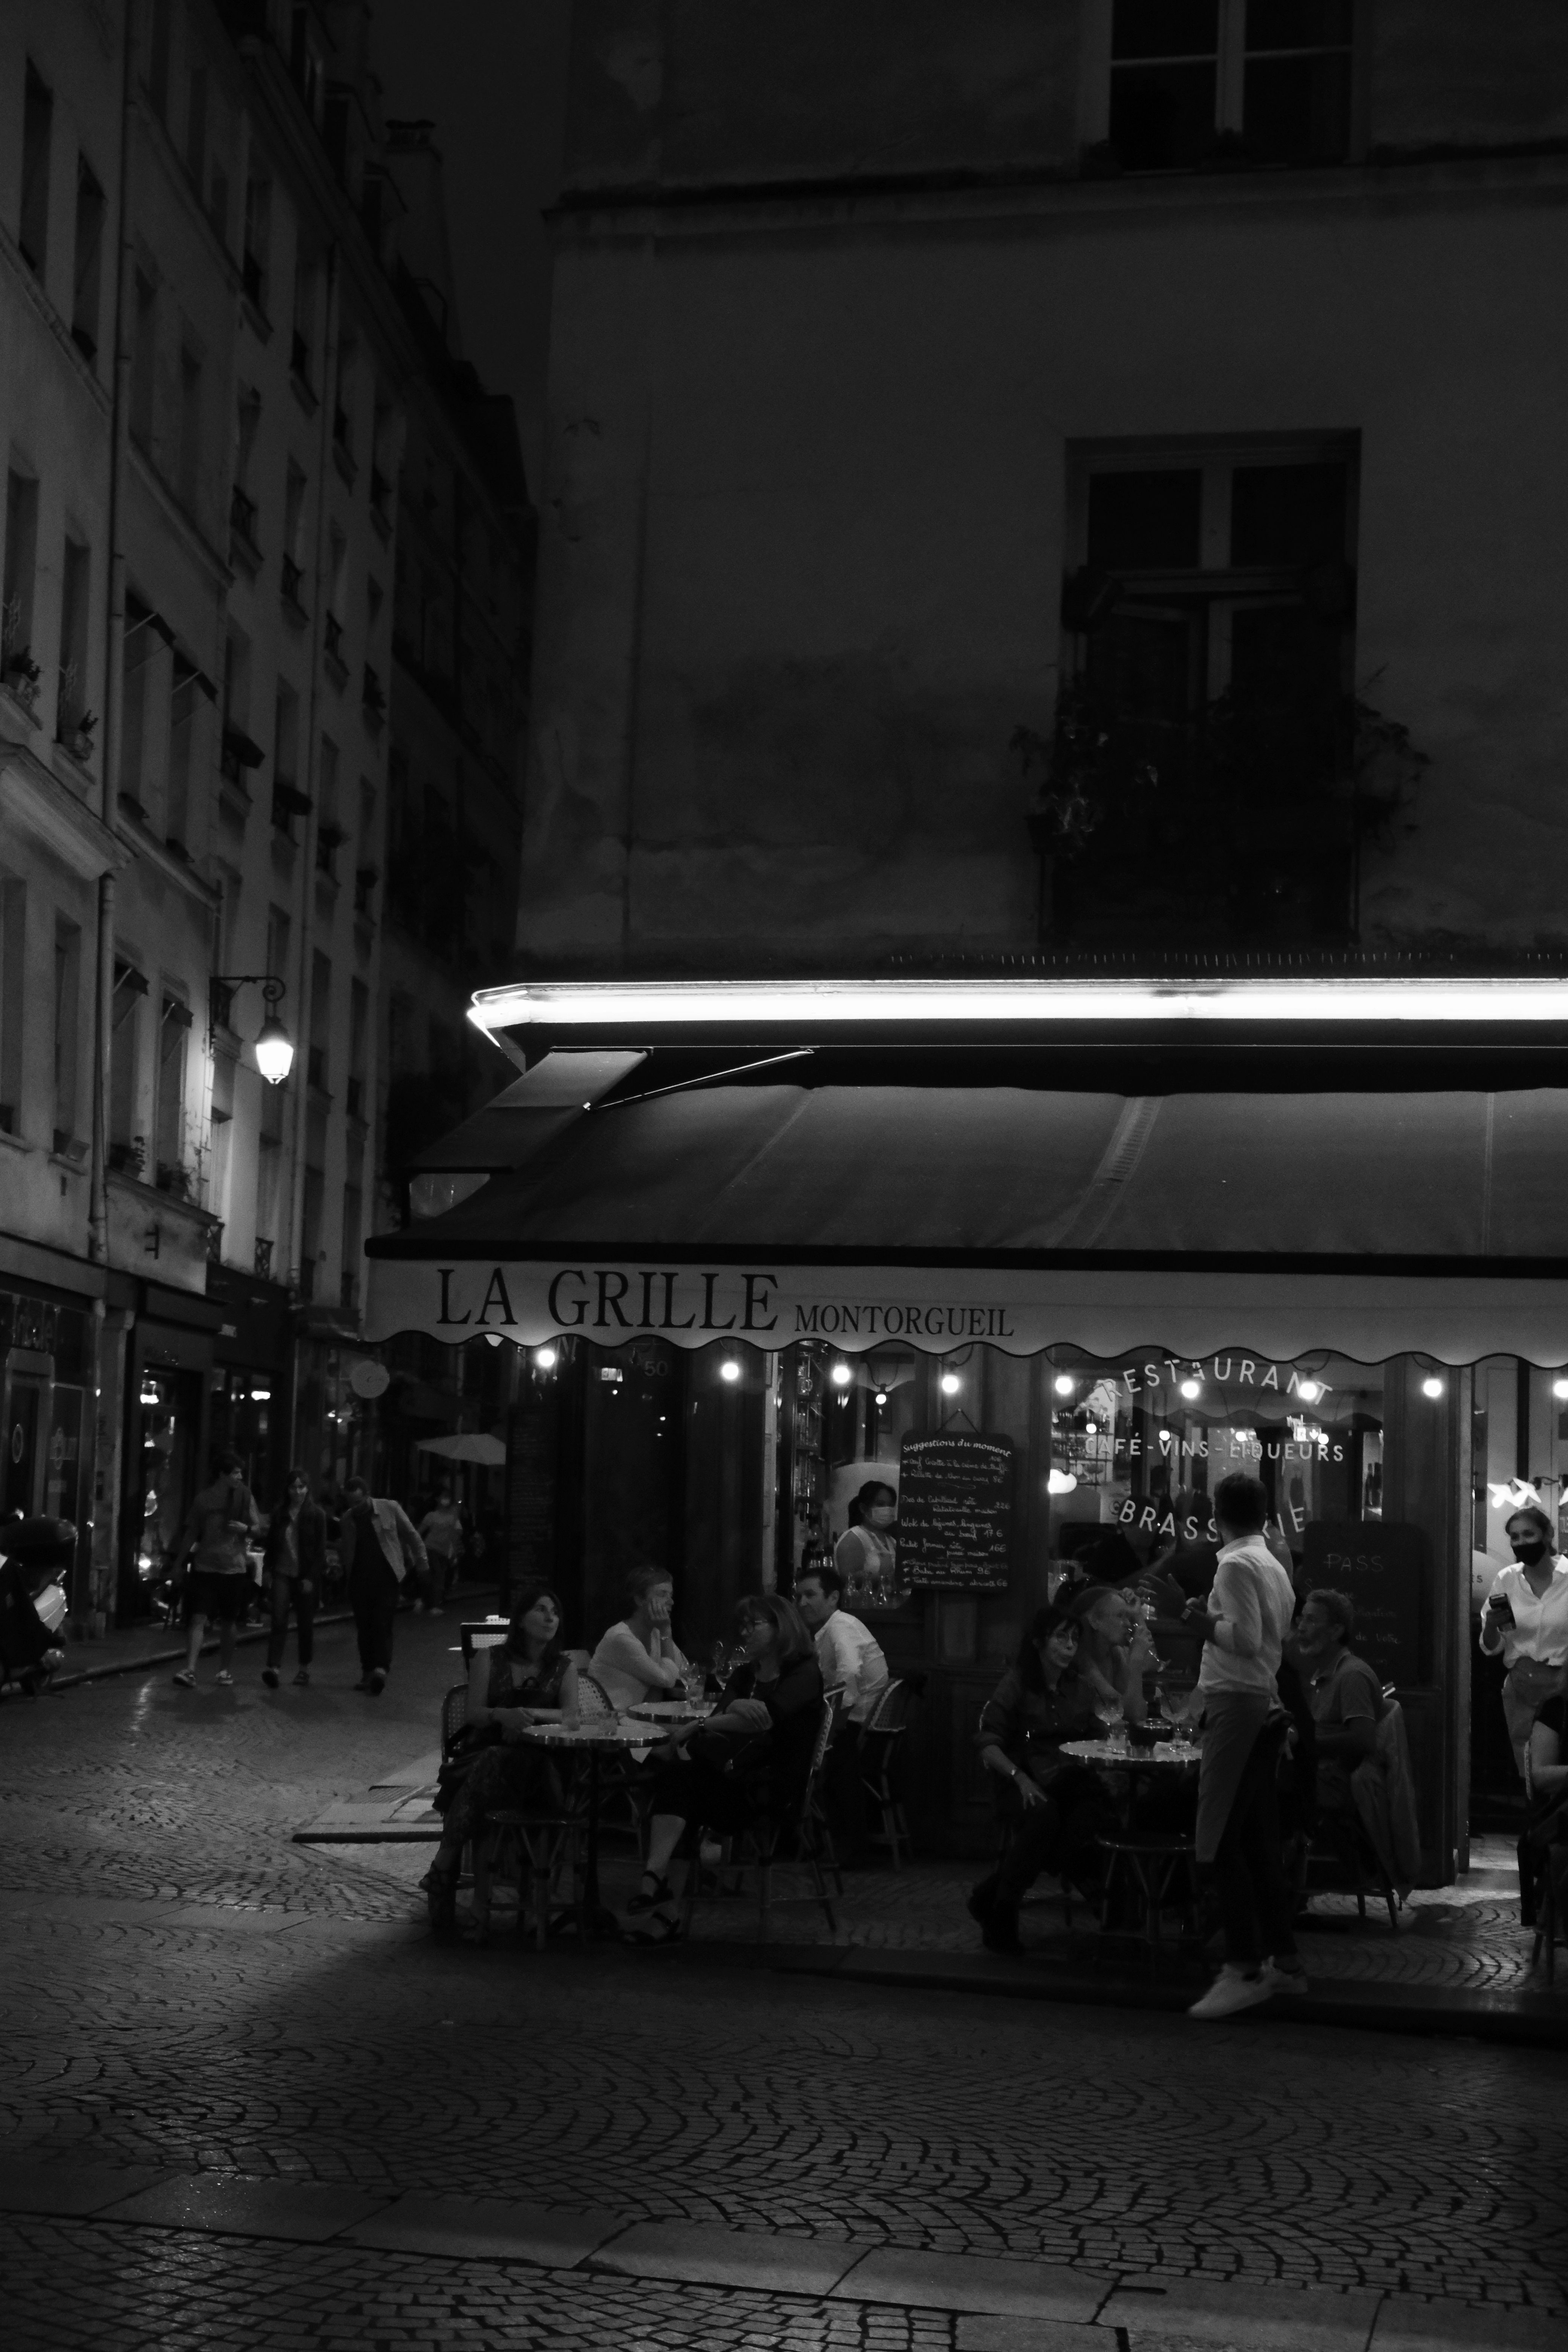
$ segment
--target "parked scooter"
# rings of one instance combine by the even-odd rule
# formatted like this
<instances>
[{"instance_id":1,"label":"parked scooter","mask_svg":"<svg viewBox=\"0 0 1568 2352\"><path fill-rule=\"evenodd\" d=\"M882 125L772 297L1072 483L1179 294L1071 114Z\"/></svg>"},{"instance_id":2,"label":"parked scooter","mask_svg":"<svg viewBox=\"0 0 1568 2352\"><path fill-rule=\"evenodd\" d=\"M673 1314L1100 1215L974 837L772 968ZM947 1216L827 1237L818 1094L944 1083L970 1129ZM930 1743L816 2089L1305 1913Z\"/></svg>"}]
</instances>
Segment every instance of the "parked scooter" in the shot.
<instances>
[{"instance_id":1,"label":"parked scooter","mask_svg":"<svg viewBox=\"0 0 1568 2352\"><path fill-rule=\"evenodd\" d=\"M0 1689L36 1696L65 1660L58 1637L68 1611L63 1580L76 1550L77 1531L71 1522L39 1517L0 1521Z\"/></svg>"}]
</instances>

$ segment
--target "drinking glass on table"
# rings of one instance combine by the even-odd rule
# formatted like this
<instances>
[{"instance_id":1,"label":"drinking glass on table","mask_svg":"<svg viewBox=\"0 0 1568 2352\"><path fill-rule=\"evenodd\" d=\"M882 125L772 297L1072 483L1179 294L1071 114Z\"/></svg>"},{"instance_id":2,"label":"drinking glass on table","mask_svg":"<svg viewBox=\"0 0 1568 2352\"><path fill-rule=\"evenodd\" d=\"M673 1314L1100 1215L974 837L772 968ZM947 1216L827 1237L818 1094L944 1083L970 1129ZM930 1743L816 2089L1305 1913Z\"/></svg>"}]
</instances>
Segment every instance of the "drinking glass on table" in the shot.
<instances>
[{"instance_id":1,"label":"drinking glass on table","mask_svg":"<svg viewBox=\"0 0 1568 2352\"><path fill-rule=\"evenodd\" d=\"M1124 1706L1121 1698L1107 1695L1100 1697L1096 1702L1094 1711L1097 1718L1102 1726L1105 1738L1114 1747L1117 1743L1117 1735L1124 1721Z\"/></svg>"}]
</instances>

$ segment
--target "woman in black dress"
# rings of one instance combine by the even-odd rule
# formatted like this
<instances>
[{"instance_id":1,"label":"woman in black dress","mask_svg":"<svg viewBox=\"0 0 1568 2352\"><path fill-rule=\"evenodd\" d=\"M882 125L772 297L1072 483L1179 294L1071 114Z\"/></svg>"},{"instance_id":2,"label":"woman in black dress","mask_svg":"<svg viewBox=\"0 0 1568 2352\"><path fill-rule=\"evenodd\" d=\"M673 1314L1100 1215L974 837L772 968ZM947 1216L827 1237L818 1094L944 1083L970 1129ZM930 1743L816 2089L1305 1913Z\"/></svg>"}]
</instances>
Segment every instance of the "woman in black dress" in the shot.
<instances>
[{"instance_id":1,"label":"woman in black dress","mask_svg":"<svg viewBox=\"0 0 1568 2352\"><path fill-rule=\"evenodd\" d=\"M529 1724L576 1712L576 1667L561 1651L562 1604L553 1588L538 1579L524 1584L517 1597L505 1642L475 1653L470 1669L468 1720L457 1748L442 1768L435 1807L444 1817L442 1840L430 1869L422 1882L433 1929L448 1935L456 1927L456 1895L464 1844L486 1835L490 1811L545 1801L557 1809L562 1799L549 1758L518 1742Z\"/></svg>"},{"instance_id":2,"label":"woman in black dress","mask_svg":"<svg viewBox=\"0 0 1568 2352\"><path fill-rule=\"evenodd\" d=\"M812 1635L793 1601L772 1593L745 1598L736 1611L736 1633L744 1655L707 1722L672 1735L653 1784L647 1864L627 1910L654 1915L642 1941L666 1942L679 1932L674 1892L667 1874L679 1845L705 1827L731 1837L762 1822L786 1822L799 1812L823 1717L824 1685Z\"/></svg>"}]
</instances>

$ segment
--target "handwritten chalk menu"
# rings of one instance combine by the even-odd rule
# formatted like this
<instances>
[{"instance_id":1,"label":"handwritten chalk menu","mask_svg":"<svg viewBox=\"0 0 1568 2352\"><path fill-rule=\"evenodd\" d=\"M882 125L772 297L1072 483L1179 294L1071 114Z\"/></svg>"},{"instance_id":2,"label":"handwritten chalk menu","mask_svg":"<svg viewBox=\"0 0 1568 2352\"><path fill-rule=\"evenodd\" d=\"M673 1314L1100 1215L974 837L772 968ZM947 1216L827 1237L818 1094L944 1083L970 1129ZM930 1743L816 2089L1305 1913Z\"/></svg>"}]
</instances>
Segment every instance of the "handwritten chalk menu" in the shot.
<instances>
[{"instance_id":1,"label":"handwritten chalk menu","mask_svg":"<svg viewBox=\"0 0 1568 2352\"><path fill-rule=\"evenodd\" d=\"M1345 1593L1354 1602L1357 1624L1352 1649L1375 1669L1381 1680L1409 1687L1430 1682L1430 1553L1426 1530L1405 1523L1372 1519L1350 1522L1310 1522L1304 1533L1304 1591L1321 1585Z\"/></svg>"},{"instance_id":2,"label":"handwritten chalk menu","mask_svg":"<svg viewBox=\"0 0 1568 2352\"><path fill-rule=\"evenodd\" d=\"M1002 1590L1007 1584L1011 1553L1015 1475L1014 1447L1009 1438L947 1432L929 1436L905 1435L901 1443L897 1539L900 1581L910 1587L973 1591Z\"/></svg>"}]
</instances>

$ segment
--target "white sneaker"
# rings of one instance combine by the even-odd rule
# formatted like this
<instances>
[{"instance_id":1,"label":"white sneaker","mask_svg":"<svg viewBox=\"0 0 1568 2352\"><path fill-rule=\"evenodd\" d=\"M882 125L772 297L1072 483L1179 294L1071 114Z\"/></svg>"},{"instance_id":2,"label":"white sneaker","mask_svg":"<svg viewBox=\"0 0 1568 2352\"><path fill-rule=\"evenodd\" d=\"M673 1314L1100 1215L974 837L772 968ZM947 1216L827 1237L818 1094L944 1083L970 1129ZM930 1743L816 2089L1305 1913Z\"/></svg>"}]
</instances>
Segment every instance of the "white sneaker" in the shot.
<instances>
[{"instance_id":1,"label":"white sneaker","mask_svg":"<svg viewBox=\"0 0 1568 2352\"><path fill-rule=\"evenodd\" d=\"M1207 1993L1189 2008L1188 2016L1207 2021L1218 2020L1271 2000L1278 1987L1278 1978L1265 1966L1250 1975L1236 1964L1226 1963Z\"/></svg>"},{"instance_id":2,"label":"white sneaker","mask_svg":"<svg viewBox=\"0 0 1568 2352\"><path fill-rule=\"evenodd\" d=\"M1305 1967L1298 1958L1293 1963L1279 1961L1270 1957L1263 1962L1263 1975L1276 1991L1283 1991L1300 1997L1307 1995L1310 1989Z\"/></svg>"}]
</instances>

